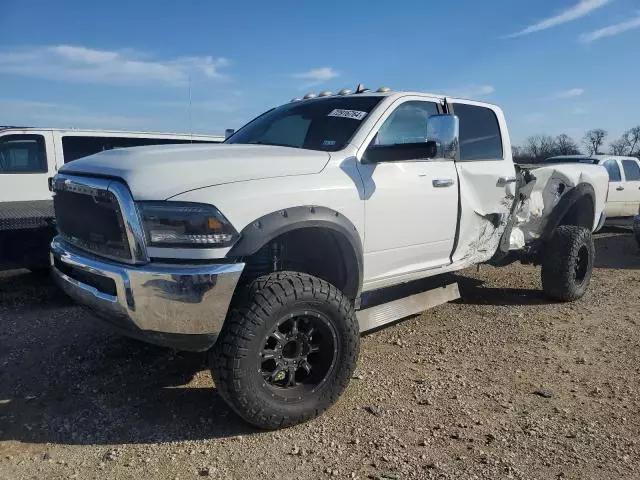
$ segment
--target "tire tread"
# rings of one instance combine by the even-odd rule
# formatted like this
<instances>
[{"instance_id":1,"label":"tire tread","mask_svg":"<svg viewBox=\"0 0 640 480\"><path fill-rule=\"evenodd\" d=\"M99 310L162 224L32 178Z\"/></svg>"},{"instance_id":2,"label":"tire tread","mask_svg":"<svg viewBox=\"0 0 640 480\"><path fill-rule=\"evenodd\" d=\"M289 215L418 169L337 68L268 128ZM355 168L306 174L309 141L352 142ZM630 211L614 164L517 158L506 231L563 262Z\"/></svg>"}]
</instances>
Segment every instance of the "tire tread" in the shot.
<instances>
[{"instance_id":1,"label":"tire tread","mask_svg":"<svg viewBox=\"0 0 640 480\"><path fill-rule=\"evenodd\" d=\"M210 351L210 363L217 390L224 401L244 420L260 428L269 429L283 428L307 421L321 414L334 403L346 388L356 365L359 352L359 329L352 303L334 286L321 279L302 273L285 271L259 277L248 286L241 302L233 308L225 322L217 343ZM316 301L329 302L337 309L346 329L346 359L338 370L334 384L327 388L327 394L321 397L314 409L295 414L270 413L270 407L245 388L240 379L244 378L245 374L240 365L242 359L250 355L250 343L254 337L254 333L270 316L270 311L277 305L284 306L289 302L310 296Z\"/></svg>"},{"instance_id":2,"label":"tire tread","mask_svg":"<svg viewBox=\"0 0 640 480\"><path fill-rule=\"evenodd\" d=\"M577 300L583 296L589 284L594 261L595 249L591 232L587 228L571 225L562 225L557 228L547 247L542 264L541 275L543 290L553 299L565 302ZM580 284L576 284L573 274L573 269L578 257L578 251L585 245L589 252L589 265L585 281Z\"/></svg>"}]
</instances>

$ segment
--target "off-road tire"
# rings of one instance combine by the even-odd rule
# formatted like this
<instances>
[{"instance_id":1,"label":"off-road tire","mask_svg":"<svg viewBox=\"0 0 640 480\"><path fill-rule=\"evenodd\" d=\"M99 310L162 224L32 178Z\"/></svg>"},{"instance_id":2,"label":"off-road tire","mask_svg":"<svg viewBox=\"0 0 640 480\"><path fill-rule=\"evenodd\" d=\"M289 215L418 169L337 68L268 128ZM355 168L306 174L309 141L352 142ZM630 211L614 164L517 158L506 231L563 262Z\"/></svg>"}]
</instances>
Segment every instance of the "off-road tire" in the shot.
<instances>
[{"instance_id":1,"label":"off-road tire","mask_svg":"<svg viewBox=\"0 0 640 480\"><path fill-rule=\"evenodd\" d=\"M565 302L577 300L583 296L587 289L591 278L595 255L595 249L592 234L587 228L569 225L564 225L557 228L546 247L542 264L541 275L543 291L552 299Z\"/></svg>"},{"instance_id":2,"label":"off-road tire","mask_svg":"<svg viewBox=\"0 0 640 480\"><path fill-rule=\"evenodd\" d=\"M359 330L352 302L334 286L320 279L306 274L294 272L279 272L258 278L246 287L246 292L227 317L219 338L210 352L210 365L218 393L239 416L249 423L264 429L277 429L305 422L321 414L336 401L346 388L355 369L359 352ZM271 391L256 365L269 331L282 319L302 310L319 313L329 320L335 332L335 360L326 375L325 380L315 391L306 393L303 397L284 400Z\"/></svg>"}]
</instances>

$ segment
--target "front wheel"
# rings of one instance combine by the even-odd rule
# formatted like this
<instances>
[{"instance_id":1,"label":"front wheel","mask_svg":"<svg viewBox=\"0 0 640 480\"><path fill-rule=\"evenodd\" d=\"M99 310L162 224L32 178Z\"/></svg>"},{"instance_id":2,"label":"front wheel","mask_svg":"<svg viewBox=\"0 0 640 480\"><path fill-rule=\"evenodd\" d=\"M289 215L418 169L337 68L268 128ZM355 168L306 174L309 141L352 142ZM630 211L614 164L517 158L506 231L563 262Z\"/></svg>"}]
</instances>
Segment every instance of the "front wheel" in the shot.
<instances>
[{"instance_id":1,"label":"front wheel","mask_svg":"<svg viewBox=\"0 0 640 480\"><path fill-rule=\"evenodd\" d=\"M595 255L595 249L592 234L588 229L581 227L568 225L564 225L557 228L547 246L543 259L541 272L543 289L549 297L561 301L572 301L581 298L586 291L591 278Z\"/></svg>"},{"instance_id":2,"label":"front wheel","mask_svg":"<svg viewBox=\"0 0 640 480\"><path fill-rule=\"evenodd\" d=\"M359 330L352 303L335 287L324 281L306 274L291 272L281 272L258 278L248 289L247 299L227 319L219 338L211 352L211 368L218 392L237 414L250 423L261 428L272 429L294 425L318 416L337 400L346 387L355 368L359 351Z\"/></svg>"}]
</instances>

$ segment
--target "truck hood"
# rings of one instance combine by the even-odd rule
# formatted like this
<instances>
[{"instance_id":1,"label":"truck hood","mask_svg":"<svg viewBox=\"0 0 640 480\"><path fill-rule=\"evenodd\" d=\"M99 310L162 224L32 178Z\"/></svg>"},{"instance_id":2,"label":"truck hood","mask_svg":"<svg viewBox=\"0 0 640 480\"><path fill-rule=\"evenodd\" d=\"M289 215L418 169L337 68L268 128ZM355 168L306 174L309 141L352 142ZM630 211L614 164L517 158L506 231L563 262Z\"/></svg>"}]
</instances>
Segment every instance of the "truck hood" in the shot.
<instances>
[{"instance_id":1,"label":"truck hood","mask_svg":"<svg viewBox=\"0 0 640 480\"><path fill-rule=\"evenodd\" d=\"M187 191L220 184L277 177L302 175L318 173L324 168L330 157L329 153L295 148L261 145L221 144L187 144L138 147L105 151L67 164L60 169L60 173L120 178L126 182L136 200L163 200Z\"/></svg>"}]
</instances>

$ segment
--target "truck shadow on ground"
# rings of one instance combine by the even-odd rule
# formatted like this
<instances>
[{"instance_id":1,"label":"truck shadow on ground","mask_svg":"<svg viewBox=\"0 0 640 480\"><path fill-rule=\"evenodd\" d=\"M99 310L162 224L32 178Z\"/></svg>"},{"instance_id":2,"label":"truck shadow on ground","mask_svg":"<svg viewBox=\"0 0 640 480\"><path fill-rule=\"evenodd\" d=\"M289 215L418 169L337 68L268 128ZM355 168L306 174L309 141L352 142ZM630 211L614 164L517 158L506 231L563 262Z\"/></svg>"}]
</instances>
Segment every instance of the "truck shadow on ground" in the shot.
<instances>
[{"instance_id":1,"label":"truck shadow on ground","mask_svg":"<svg viewBox=\"0 0 640 480\"><path fill-rule=\"evenodd\" d=\"M0 306L8 308L32 307L33 308L47 308L51 309L74 304L69 297L60 294L60 292L53 283L48 272L44 271L36 273L33 273L27 270L13 270L4 272L0 271Z\"/></svg>"},{"instance_id":2,"label":"truck shadow on ground","mask_svg":"<svg viewBox=\"0 0 640 480\"><path fill-rule=\"evenodd\" d=\"M541 289L486 287L483 281L474 278L456 275L454 280L458 282L461 295L460 303L470 304L506 306L515 305L536 305L554 303L544 293ZM632 234L628 230L611 228L595 236L594 240L596 251L594 268L623 269L640 269L640 250Z\"/></svg>"},{"instance_id":3,"label":"truck shadow on ground","mask_svg":"<svg viewBox=\"0 0 640 480\"><path fill-rule=\"evenodd\" d=\"M206 369L203 355L173 352L159 347L153 347L131 340L103 336L93 339L103 344L98 348L81 348L75 345L42 359L43 370L22 375L18 370L5 372L0 379L2 387L0 410L0 439L32 443L93 444L152 443L231 437L256 431L236 416L225 404L210 384L188 385L196 374ZM207 372L202 372L200 376L206 378Z\"/></svg>"},{"instance_id":4,"label":"truck shadow on ground","mask_svg":"<svg viewBox=\"0 0 640 480\"><path fill-rule=\"evenodd\" d=\"M0 290L7 295L13 290L12 301L0 303L0 439L32 443L91 444L152 443L232 437L257 431L238 418L218 395L208 372L205 354L178 352L114 335L102 329L90 315L69 301L45 278L25 273L13 278L0 277Z\"/></svg>"},{"instance_id":5,"label":"truck shadow on ground","mask_svg":"<svg viewBox=\"0 0 640 480\"><path fill-rule=\"evenodd\" d=\"M633 235L629 230L619 229L612 227L595 236L594 241L596 248L595 268L628 269L640 269L640 248Z\"/></svg>"},{"instance_id":6,"label":"truck shadow on ground","mask_svg":"<svg viewBox=\"0 0 640 480\"><path fill-rule=\"evenodd\" d=\"M476 279L459 276L457 279L461 297L456 303L476 305L488 305L505 306L546 304L553 303L540 289L512 288L494 288L484 286L484 282Z\"/></svg>"}]
</instances>

